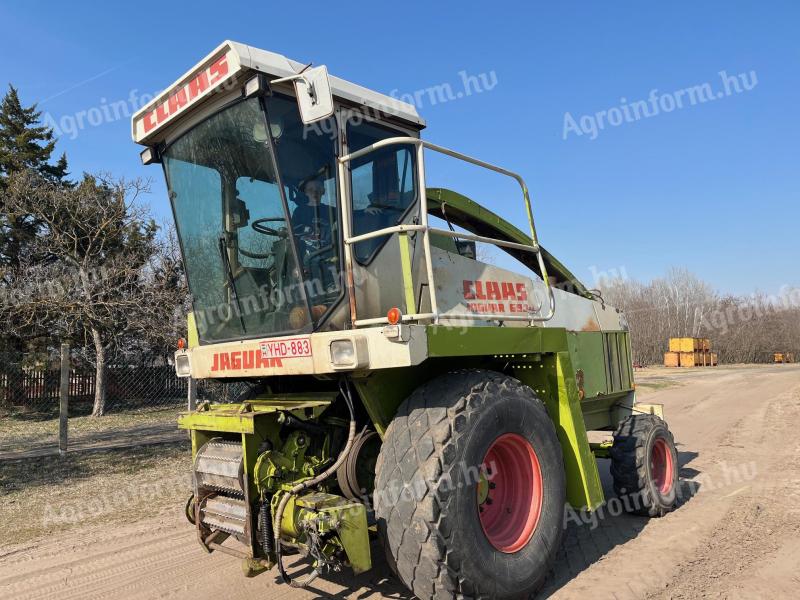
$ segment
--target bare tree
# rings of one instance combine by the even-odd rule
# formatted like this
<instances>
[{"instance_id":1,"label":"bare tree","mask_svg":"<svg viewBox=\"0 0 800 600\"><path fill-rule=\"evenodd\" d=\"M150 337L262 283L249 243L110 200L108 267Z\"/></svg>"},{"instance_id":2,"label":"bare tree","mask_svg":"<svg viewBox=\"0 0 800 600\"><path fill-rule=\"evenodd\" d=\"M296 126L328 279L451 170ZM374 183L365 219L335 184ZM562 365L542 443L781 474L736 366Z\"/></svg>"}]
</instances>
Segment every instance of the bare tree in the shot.
<instances>
[{"instance_id":1,"label":"bare tree","mask_svg":"<svg viewBox=\"0 0 800 600\"><path fill-rule=\"evenodd\" d=\"M32 172L26 172L9 179L5 209L12 216L19 214L33 215L43 226L30 252L12 279L8 297L0 309L19 334L31 337L46 335L72 339L93 349L96 372L96 383L93 416L104 414L106 399L106 369L110 350L121 347L124 339L154 339L174 333L174 309L184 301L180 260L171 254L174 249L159 240L157 226L138 199L148 189L145 183L100 176L87 176L74 189L57 185Z\"/></svg>"},{"instance_id":2,"label":"bare tree","mask_svg":"<svg viewBox=\"0 0 800 600\"><path fill-rule=\"evenodd\" d=\"M666 276L646 284L629 280L615 280L604 282L603 294L609 303L624 311L629 322L634 360L643 364L656 364L661 362L670 337L705 337L710 339L722 362L765 362L771 360L773 352L793 352L800 357L800 290L787 289L779 298L757 293L747 297L721 296L707 284L685 269L670 269Z\"/></svg>"}]
</instances>

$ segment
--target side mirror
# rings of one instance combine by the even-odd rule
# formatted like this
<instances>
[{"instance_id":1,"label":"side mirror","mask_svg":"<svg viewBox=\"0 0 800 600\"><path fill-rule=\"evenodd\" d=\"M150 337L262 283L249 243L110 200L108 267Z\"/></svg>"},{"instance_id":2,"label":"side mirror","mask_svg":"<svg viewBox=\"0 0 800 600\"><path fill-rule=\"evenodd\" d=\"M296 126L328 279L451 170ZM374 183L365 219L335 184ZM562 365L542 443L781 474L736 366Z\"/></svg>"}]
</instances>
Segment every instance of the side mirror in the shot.
<instances>
[{"instance_id":1,"label":"side mirror","mask_svg":"<svg viewBox=\"0 0 800 600\"><path fill-rule=\"evenodd\" d=\"M333 99L326 65L308 69L300 74L271 81L272 84L293 80L301 119L307 125L331 116L334 111Z\"/></svg>"}]
</instances>

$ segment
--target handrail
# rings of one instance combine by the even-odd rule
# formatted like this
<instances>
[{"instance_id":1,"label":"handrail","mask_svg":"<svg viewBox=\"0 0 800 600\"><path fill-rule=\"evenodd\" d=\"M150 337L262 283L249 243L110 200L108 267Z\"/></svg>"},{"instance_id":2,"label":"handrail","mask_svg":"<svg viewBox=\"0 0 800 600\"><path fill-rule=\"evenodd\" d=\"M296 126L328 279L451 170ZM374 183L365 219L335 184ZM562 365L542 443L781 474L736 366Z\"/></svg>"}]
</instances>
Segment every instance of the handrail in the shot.
<instances>
[{"instance_id":1,"label":"handrail","mask_svg":"<svg viewBox=\"0 0 800 600\"><path fill-rule=\"evenodd\" d=\"M355 236L345 239L345 244L353 244L395 233L414 231L421 231L425 229L422 225L397 225Z\"/></svg>"},{"instance_id":2,"label":"handrail","mask_svg":"<svg viewBox=\"0 0 800 600\"><path fill-rule=\"evenodd\" d=\"M337 159L343 212L343 233L345 248L345 265L350 302L351 318L354 326L388 322L385 318L357 320L353 271L353 244L370 239L399 232L421 231L431 305L431 313L404 315L404 320L417 320L431 317L437 324L440 318L454 319L505 320L527 320L531 323L549 321L555 314L555 296L549 279L536 232L528 188L520 174L435 144L414 137L394 137L382 140ZM430 245L430 233L457 238L462 238L535 253L544 285L548 295L548 311L546 316L498 315L475 314L439 315L433 275ZM426 148L515 179L521 188L529 222L531 241L529 245L462 232L456 232L429 227L428 223L427 200L423 150ZM352 237L350 220L352 216L345 165L372 152L393 145L415 145L417 156L417 186L420 199L420 222L416 225L398 225Z\"/></svg>"},{"instance_id":3,"label":"handrail","mask_svg":"<svg viewBox=\"0 0 800 600\"><path fill-rule=\"evenodd\" d=\"M429 229L432 233L455 238L487 243L503 247L507 247L524 251L535 252L539 251L538 246L529 245L510 241L473 234L466 232L460 232L430 227Z\"/></svg>"}]
</instances>

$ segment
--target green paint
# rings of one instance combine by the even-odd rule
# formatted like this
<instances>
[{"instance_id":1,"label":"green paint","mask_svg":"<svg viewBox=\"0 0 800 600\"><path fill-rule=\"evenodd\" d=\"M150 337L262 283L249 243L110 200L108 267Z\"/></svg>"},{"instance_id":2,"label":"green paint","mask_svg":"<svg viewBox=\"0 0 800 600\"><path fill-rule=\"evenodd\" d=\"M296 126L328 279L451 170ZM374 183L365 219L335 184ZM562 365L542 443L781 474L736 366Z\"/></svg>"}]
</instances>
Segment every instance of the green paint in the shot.
<instances>
[{"instance_id":1,"label":"green paint","mask_svg":"<svg viewBox=\"0 0 800 600\"><path fill-rule=\"evenodd\" d=\"M567 500L575 508L595 509L605 500L595 459L591 452L581 409L578 391L569 352L564 351L544 356L538 368L516 370L515 374L541 396L545 403L548 413L553 421L562 447L567 487Z\"/></svg>"},{"instance_id":2,"label":"green paint","mask_svg":"<svg viewBox=\"0 0 800 600\"><path fill-rule=\"evenodd\" d=\"M440 325L427 326L428 352L431 357L477 356L498 355L523 355L562 351L568 349L564 329L558 328L524 327L455 327Z\"/></svg>"},{"instance_id":3,"label":"green paint","mask_svg":"<svg viewBox=\"0 0 800 600\"><path fill-rule=\"evenodd\" d=\"M614 442L609 440L597 443L590 443L590 447L593 453L596 458L610 458L610 452Z\"/></svg>"},{"instance_id":4,"label":"green paint","mask_svg":"<svg viewBox=\"0 0 800 600\"><path fill-rule=\"evenodd\" d=\"M406 314L416 314L416 307L414 295L414 287L411 261L412 263L408 233L402 232L398 235L400 250L401 268L402 272L406 309Z\"/></svg>"},{"instance_id":5,"label":"green paint","mask_svg":"<svg viewBox=\"0 0 800 600\"><path fill-rule=\"evenodd\" d=\"M188 339L187 342L188 348L193 348L199 346L199 335L196 323L194 312L189 312L187 318L187 335Z\"/></svg>"}]
</instances>

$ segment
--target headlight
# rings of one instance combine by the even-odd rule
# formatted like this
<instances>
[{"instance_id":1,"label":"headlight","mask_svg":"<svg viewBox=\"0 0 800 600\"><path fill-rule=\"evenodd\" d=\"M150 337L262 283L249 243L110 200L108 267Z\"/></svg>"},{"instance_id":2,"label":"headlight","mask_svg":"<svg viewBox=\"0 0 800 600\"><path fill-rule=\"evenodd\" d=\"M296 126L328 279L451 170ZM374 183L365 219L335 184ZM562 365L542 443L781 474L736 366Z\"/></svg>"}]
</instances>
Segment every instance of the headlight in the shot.
<instances>
[{"instance_id":1,"label":"headlight","mask_svg":"<svg viewBox=\"0 0 800 600\"><path fill-rule=\"evenodd\" d=\"M191 367L189 355L184 352L180 351L175 353L175 365L176 375L181 378L191 377Z\"/></svg>"},{"instance_id":2,"label":"headlight","mask_svg":"<svg viewBox=\"0 0 800 600\"><path fill-rule=\"evenodd\" d=\"M330 363L336 369L361 369L366 368L369 364L368 351L366 339L362 336L357 335L352 338L334 340L330 342L329 349Z\"/></svg>"},{"instance_id":3,"label":"headlight","mask_svg":"<svg viewBox=\"0 0 800 600\"><path fill-rule=\"evenodd\" d=\"M331 342L330 347L330 356L332 365L342 367L346 367L353 366L356 362L355 348L352 340L336 340Z\"/></svg>"}]
</instances>

